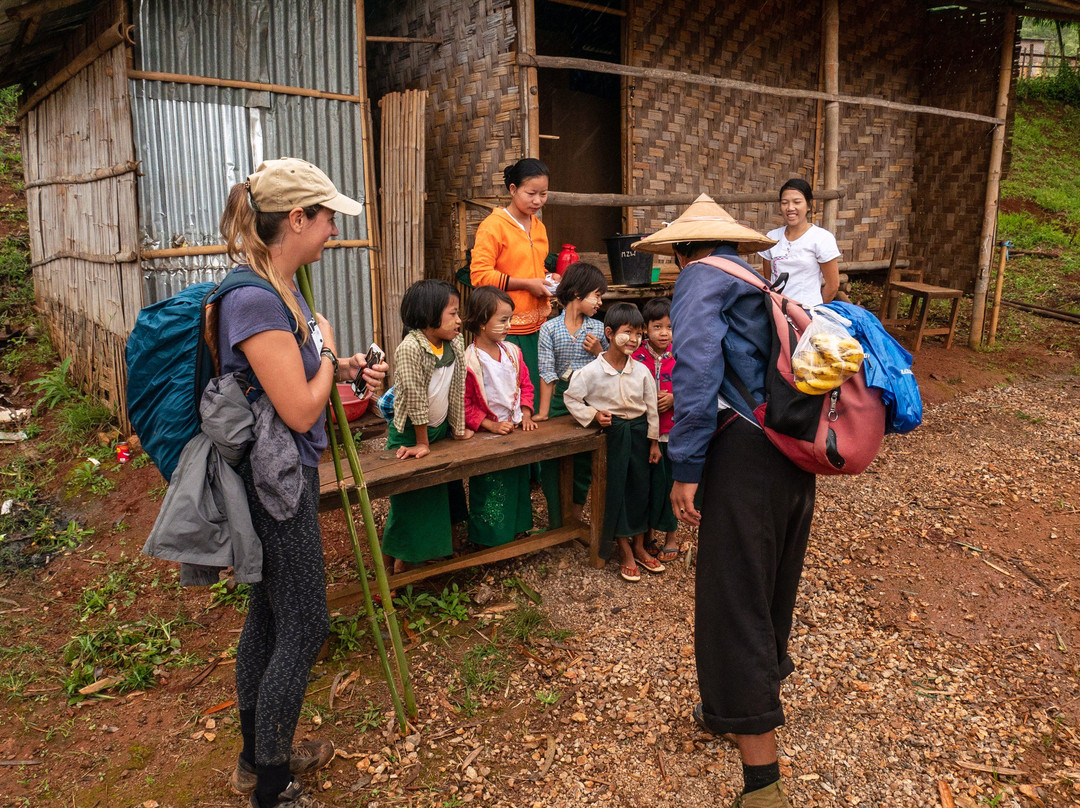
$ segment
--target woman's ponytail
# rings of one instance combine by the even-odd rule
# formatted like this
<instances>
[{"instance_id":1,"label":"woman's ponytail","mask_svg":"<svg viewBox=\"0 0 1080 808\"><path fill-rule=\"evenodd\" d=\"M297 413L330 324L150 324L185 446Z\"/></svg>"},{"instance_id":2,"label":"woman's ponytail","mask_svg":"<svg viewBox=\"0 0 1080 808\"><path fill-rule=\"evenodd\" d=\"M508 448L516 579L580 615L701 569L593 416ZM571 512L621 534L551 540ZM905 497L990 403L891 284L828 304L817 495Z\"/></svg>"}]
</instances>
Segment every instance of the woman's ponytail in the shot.
<instances>
[{"instance_id":1,"label":"woman's ponytail","mask_svg":"<svg viewBox=\"0 0 1080 808\"><path fill-rule=\"evenodd\" d=\"M295 296L278 273L274 270L268 244L278 232L289 213L257 213L253 208L247 181L233 185L219 223L221 234L225 242L229 259L236 264L246 264L258 275L269 282L277 292L295 320L297 332L301 334L301 344L306 344L310 331Z\"/></svg>"}]
</instances>

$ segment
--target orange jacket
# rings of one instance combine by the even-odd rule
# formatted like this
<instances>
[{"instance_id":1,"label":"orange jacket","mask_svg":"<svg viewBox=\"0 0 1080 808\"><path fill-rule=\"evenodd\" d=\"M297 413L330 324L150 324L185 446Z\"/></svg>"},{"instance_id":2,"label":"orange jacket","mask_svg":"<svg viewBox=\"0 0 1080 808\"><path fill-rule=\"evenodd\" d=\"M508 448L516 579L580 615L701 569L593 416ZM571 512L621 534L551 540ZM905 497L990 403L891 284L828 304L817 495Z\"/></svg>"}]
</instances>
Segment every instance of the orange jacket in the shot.
<instances>
[{"instance_id":1,"label":"orange jacket","mask_svg":"<svg viewBox=\"0 0 1080 808\"><path fill-rule=\"evenodd\" d=\"M474 287L490 285L506 290L509 277L524 279L544 278L546 273L544 262L549 252L549 244L544 224L537 218L532 216L531 231L528 235L504 208L491 213L478 227L471 255L471 282ZM510 334L529 334L537 332L552 310L547 298L537 298L526 290L507 290L515 305L510 327Z\"/></svg>"}]
</instances>

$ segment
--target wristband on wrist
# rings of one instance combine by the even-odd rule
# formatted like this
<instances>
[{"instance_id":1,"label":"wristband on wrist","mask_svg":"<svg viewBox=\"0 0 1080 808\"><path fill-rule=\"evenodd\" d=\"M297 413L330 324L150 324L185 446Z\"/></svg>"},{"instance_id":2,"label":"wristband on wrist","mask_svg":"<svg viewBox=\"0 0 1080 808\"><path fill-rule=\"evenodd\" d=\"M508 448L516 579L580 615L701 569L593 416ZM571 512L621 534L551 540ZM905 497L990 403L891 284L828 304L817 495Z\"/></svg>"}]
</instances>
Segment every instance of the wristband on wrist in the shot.
<instances>
[{"instance_id":1,"label":"wristband on wrist","mask_svg":"<svg viewBox=\"0 0 1080 808\"><path fill-rule=\"evenodd\" d=\"M332 350L327 347L323 347L320 352L320 356L328 358L331 360L333 367L333 371L335 380L338 372L338 359Z\"/></svg>"}]
</instances>

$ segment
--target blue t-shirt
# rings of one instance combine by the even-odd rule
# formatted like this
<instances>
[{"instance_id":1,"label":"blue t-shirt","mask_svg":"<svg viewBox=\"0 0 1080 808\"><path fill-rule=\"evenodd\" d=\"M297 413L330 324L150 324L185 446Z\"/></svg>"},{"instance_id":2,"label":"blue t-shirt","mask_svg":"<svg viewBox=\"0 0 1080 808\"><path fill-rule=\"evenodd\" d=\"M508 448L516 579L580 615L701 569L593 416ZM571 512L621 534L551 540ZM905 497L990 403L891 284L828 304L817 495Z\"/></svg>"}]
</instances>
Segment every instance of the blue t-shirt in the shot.
<instances>
[{"instance_id":1,"label":"blue t-shirt","mask_svg":"<svg viewBox=\"0 0 1080 808\"><path fill-rule=\"evenodd\" d=\"M276 293L257 287L241 287L226 293L219 303L219 346L222 374L250 371L250 365L237 344L254 335L268 330L280 330L293 334L288 310ZM302 465L317 467L322 454L328 445L324 419L320 418L310 430L304 433L293 432ZM321 363L316 338L310 333L308 340L300 348L306 377L309 381L319 370ZM301 293L293 291L294 295L306 320L306 326L310 332L314 331L315 321Z\"/></svg>"}]
</instances>

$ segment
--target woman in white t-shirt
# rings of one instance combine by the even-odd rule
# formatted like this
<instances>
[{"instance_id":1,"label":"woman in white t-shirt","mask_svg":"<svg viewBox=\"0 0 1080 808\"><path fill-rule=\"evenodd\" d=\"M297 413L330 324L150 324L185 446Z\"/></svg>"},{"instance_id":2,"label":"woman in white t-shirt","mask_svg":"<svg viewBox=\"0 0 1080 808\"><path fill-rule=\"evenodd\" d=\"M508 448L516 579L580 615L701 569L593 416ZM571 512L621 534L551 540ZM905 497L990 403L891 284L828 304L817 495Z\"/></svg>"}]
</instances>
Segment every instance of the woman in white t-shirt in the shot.
<instances>
[{"instance_id":1,"label":"woman in white t-shirt","mask_svg":"<svg viewBox=\"0 0 1080 808\"><path fill-rule=\"evenodd\" d=\"M809 307L832 301L839 287L838 260L841 254L834 236L831 232L807 221L814 195L808 183L798 178L789 180L780 188L780 208L785 220L785 226L768 232L768 237L778 242L770 249L757 253L765 260L763 274L774 283L782 273L788 274L787 282L782 290L785 295Z\"/></svg>"}]
</instances>

